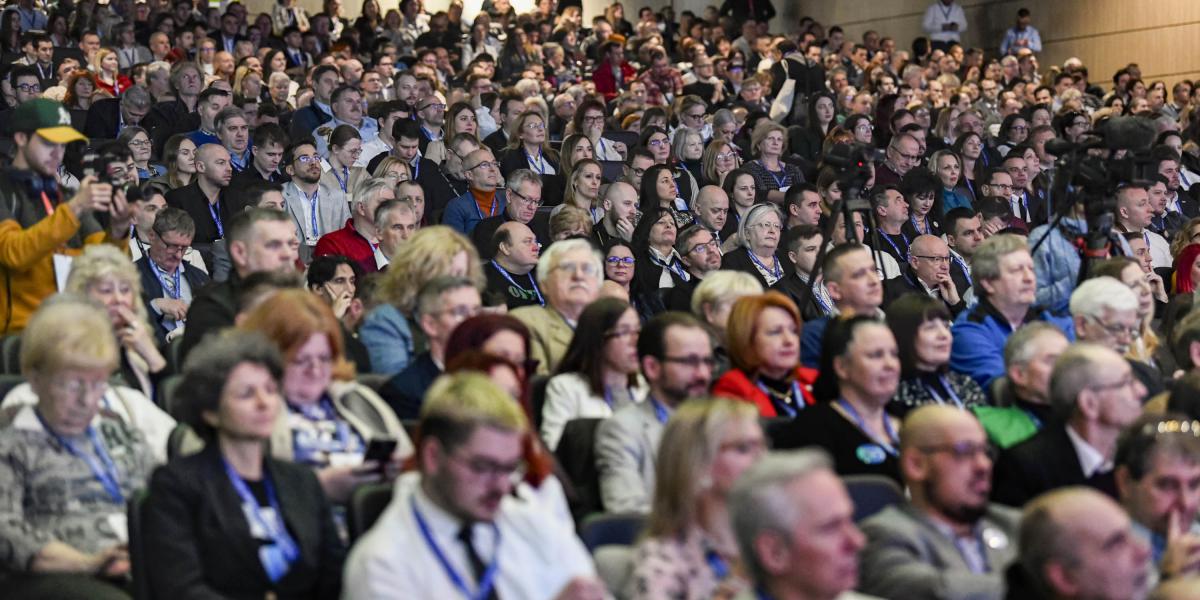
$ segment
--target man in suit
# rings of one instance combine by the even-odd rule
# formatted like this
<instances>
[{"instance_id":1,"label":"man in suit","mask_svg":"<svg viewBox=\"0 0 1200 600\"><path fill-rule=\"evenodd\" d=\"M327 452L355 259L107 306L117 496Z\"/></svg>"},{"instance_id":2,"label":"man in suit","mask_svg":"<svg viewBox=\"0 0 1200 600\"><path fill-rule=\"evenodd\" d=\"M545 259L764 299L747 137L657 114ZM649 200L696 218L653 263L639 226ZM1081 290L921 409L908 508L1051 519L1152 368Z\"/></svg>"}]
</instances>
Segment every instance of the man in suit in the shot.
<instances>
[{"instance_id":1,"label":"man in suit","mask_svg":"<svg viewBox=\"0 0 1200 600\"><path fill-rule=\"evenodd\" d=\"M805 321L833 316L833 303L823 283L819 282L811 295L808 291L810 279L818 252L823 242L823 234L817 225L800 225L788 229L784 236L782 245L794 267L794 273L781 278L771 289L787 295L798 306ZM804 298L808 299L801 305Z\"/></svg>"},{"instance_id":2,"label":"man in suit","mask_svg":"<svg viewBox=\"0 0 1200 600\"><path fill-rule=\"evenodd\" d=\"M612 417L601 422L596 433L596 458L604 510L608 512L648 512L655 484L655 465L660 437L672 411L689 398L705 394L711 385L713 370L713 358L710 340L702 324L689 313L665 312L654 317L646 323L639 337L637 347L641 369L649 385L648 401L628 405L615 412Z\"/></svg>"},{"instance_id":3,"label":"man in suit","mask_svg":"<svg viewBox=\"0 0 1200 600\"><path fill-rule=\"evenodd\" d=\"M156 216L149 238L147 253L135 263L141 276L142 286L142 299L155 326L157 338L161 344L182 334L188 309L195 293L210 280L207 274L183 260L184 253L190 246L195 230L195 224L186 212L176 208L164 207Z\"/></svg>"},{"instance_id":4,"label":"man in suit","mask_svg":"<svg viewBox=\"0 0 1200 600\"><path fill-rule=\"evenodd\" d=\"M862 554L860 590L898 600L911 599L1003 598L1003 571L1016 557L1017 511L989 503L992 463L987 436L978 421L968 412L948 405L928 405L909 413L902 428L900 466L911 500L885 509L860 524L869 541Z\"/></svg>"},{"instance_id":5,"label":"man in suit","mask_svg":"<svg viewBox=\"0 0 1200 600\"><path fill-rule=\"evenodd\" d=\"M1187 424L1166 416L1151 415L1139 420L1118 443L1115 461L1116 481L1120 502L1132 519L1134 532L1150 545L1153 578L1165 580L1181 576L1195 576L1200 569L1194 551L1200 544L1200 528L1195 521L1200 510L1200 495L1196 491L1195 482L1200 481L1200 440L1192 429L1182 429Z\"/></svg>"},{"instance_id":6,"label":"man in suit","mask_svg":"<svg viewBox=\"0 0 1200 600\"><path fill-rule=\"evenodd\" d=\"M675 248L689 276L688 281L677 281L675 287L666 292L666 302L671 310L690 312L692 297L696 288L708 274L720 269L721 256L718 244L712 231L702 225L692 224L678 233Z\"/></svg>"},{"instance_id":7,"label":"man in suit","mask_svg":"<svg viewBox=\"0 0 1200 600\"><path fill-rule=\"evenodd\" d=\"M453 330L462 322L480 312L482 302L480 293L468 278L446 276L435 278L421 287L417 300L415 319L427 340L429 349L419 355L402 371L387 381L380 389L380 395L392 408L401 420L419 419L421 413L422 401L426 391L444 369L446 345Z\"/></svg>"},{"instance_id":8,"label":"man in suit","mask_svg":"<svg viewBox=\"0 0 1200 600\"><path fill-rule=\"evenodd\" d=\"M812 598L846 600L864 600L870 597L853 591L859 580L859 554L865 538L854 522L854 506L844 485L834 472L831 458L819 448L768 453L745 471L731 490L728 503L732 528L753 587L736 596L738 600L757 598Z\"/></svg>"},{"instance_id":9,"label":"man in suit","mask_svg":"<svg viewBox=\"0 0 1200 600\"><path fill-rule=\"evenodd\" d=\"M941 301L952 315L956 315L966 308L966 304L960 296L950 273L950 259L949 248L941 238L931 235L922 235L913 240L908 255L908 261L903 267L900 276L887 280L884 285L885 307L900 297L909 293L924 294Z\"/></svg>"},{"instance_id":10,"label":"man in suit","mask_svg":"<svg viewBox=\"0 0 1200 600\"><path fill-rule=\"evenodd\" d=\"M195 160L197 175L192 184L167 192L166 199L168 206L182 209L190 215L196 225L195 242L197 248L205 258L205 262L211 266L211 243L216 240L225 237L225 225L233 215L234 211L224 193L232 178L229 152L217 144L205 144L197 150Z\"/></svg>"},{"instance_id":11,"label":"man in suit","mask_svg":"<svg viewBox=\"0 0 1200 600\"><path fill-rule=\"evenodd\" d=\"M221 26L219 30L214 32L208 36L216 42L218 52L223 50L235 55L236 43L248 39L239 33L240 25L240 20L238 16L232 12L226 12L221 19Z\"/></svg>"},{"instance_id":12,"label":"man in suit","mask_svg":"<svg viewBox=\"0 0 1200 600\"><path fill-rule=\"evenodd\" d=\"M529 169L519 169L510 173L507 179L509 202L502 214L484 219L478 224L472 234L472 240L482 257L486 260L492 258L492 243L495 232L506 223L513 222L522 224L534 228L533 221L542 202L543 185L538 175ZM546 246L550 241L548 232L533 231L540 241Z\"/></svg>"},{"instance_id":13,"label":"man in suit","mask_svg":"<svg viewBox=\"0 0 1200 600\"><path fill-rule=\"evenodd\" d=\"M511 92L506 92L501 95L501 109L499 115L498 129L483 139L483 143L492 150L495 156L502 156L510 141L508 130L510 124L515 122L525 111L525 105L521 96ZM427 99L421 102L429 102Z\"/></svg>"},{"instance_id":14,"label":"man in suit","mask_svg":"<svg viewBox=\"0 0 1200 600\"><path fill-rule=\"evenodd\" d=\"M203 73L195 62L181 61L171 67L170 79L173 99L155 104L141 124L150 132L154 148L161 150L171 135L192 131L200 125L199 116L196 110L203 82Z\"/></svg>"},{"instance_id":15,"label":"man in suit","mask_svg":"<svg viewBox=\"0 0 1200 600\"><path fill-rule=\"evenodd\" d=\"M242 280L256 272L294 272L297 258L295 247L295 230L288 215L281 211L263 208L253 208L239 213L229 219L228 248L234 271L228 280L206 286L197 293L187 311L187 323L180 349L180 361L207 335L233 325L237 312Z\"/></svg>"},{"instance_id":16,"label":"man in suit","mask_svg":"<svg viewBox=\"0 0 1200 600\"><path fill-rule=\"evenodd\" d=\"M1100 598L1131 599L1144 597L1148 589L1149 547L1134 532L1130 518L1115 501L1094 490L1078 486L1051 492L1038 497L1024 508L1018 535L1018 560L1006 573L1007 598L1038 600L1079 600Z\"/></svg>"},{"instance_id":17,"label":"man in suit","mask_svg":"<svg viewBox=\"0 0 1200 600\"><path fill-rule=\"evenodd\" d=\"M283 39L285 43L284 51L287 58L287 70L292 73L302 76L313 64L313 59L311 55L302 48L302 35L300 30L294 25L287 27L283 33Z\"/></svg>"},{"instance_id":18,"label":"man in suit","mask_svg":"<svg viewBox=\"0 0 1200 600\"><path fill-rule=\"evenodd\" d=\"M597 298L601 285L603 269L600 253L586 240L570 239L554 243L543 252L538 261L537 278L546 304L521 307L510 312L513 317L518 319L530 329L531 339L530 357L538 362L537 374L549 374L555 372L574 334L574 329L583 309Z\"/></svg>"},{"instance_id":19,"label":"man in suit","mask_svg":"<svg viewBox=\"0 0 1200 600\"><path fill-rule=\"evenodd\" d=\"M1041 493L1066 486L1087 485L1115 497L1116 491L1112 470L1112 461L1119 433L1142 413L1141 401L1146 390L1133 374L1128 362L1115 351L1095 344L1081 343L1068 348L1057 360L1050 381L1050 399L1058 419L1027 440L1001 453L994 470L993 500L1017 508Z\"/></svg>"},{"instance_id":20,"label":"man in suit","mask_svg":"<svg viewBox=\"0 0 1200 600\"><path fill-rule=\"evenodd\" d=\"M305 265L310 261L316 245L322 235L342 228L352 217L349 207L334 191L321 183L322 170L319 156L311 138L305 137L294 142L285 153L283 160L285 169L293 179L284 186L283 193L288 213L295 224L296 236L301 242L300 256Z\"/></svg>"},{"instance_id":21,"label":"man in suit","mask_svg":"<svg viewBox=\"0 0 1200 600\"><path fill-rule=\"evenodd\" d=\"M292 117L290 136L294 140L310 137L317 127L333 118L332 109L330 105L332 93L338 85L339 79L339 71L336 66L324 64L317 67L312 73L313 89L313 97L309 105L296 110Z\"/></svg>"},{"instance_id":22,"label":"man in suit","mask_svg":"<svg viewBox=\"0 0 1200 600\"><path fill-rule=\"evenodd\" d=\"M93 139L115 139L125 126L140 126L143 120L152 108L152 98L146 87L136 84L124 92L120 98L106 98L95 101L88 110L84 134Z\"/></svg>"}]
</instances>

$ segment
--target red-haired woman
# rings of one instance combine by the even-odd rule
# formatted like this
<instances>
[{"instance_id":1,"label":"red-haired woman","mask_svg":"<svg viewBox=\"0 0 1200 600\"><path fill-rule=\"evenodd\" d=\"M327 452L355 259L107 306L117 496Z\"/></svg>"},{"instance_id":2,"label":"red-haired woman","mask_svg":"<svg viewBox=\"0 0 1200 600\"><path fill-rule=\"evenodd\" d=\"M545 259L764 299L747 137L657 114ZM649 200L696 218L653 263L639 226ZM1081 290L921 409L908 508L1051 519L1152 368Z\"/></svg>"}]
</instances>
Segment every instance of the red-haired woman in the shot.
<instances>
[{"instance_id":1,"label":"red-haired woman","mask_svg":"<svg viewBox=\"0 0 1200 600\"><path fill-rule=\"evenodd\" d=\"M812 386L819 374L816 370L800 366L799 357L801 318L798 310L791 300L779 292L771 291L762 294L741 297L733 305L726 330L727 347L732 366L714 385L713 394L740 399L756 404L762 417L793 417L813 403Z\"/></svg>"}]
</instances>

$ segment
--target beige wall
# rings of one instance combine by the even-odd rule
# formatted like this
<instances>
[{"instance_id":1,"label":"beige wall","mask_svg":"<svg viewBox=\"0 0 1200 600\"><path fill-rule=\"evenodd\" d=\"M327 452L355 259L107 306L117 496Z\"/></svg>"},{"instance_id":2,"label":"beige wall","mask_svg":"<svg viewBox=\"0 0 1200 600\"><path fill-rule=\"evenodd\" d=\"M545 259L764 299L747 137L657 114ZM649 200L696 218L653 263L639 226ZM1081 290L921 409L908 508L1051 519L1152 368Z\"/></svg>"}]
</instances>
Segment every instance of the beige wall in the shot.
<instances>
[{"instance_id":1,"label":"beige wall","mask_svg":"<svg viewBox=\"0 0 1200 600\"><path fill-rule=\"evenodd\" d=\"M1043 69L1076 55L1088 65L1091 79L1103 86L1111 79L1111 74L1129 62L1139 63L1146 81L1165 79L1169 84L1180 79L1200 77L1200 53L1191 51L1195 39L1200 39L1200 1L1190 0L1055 0L1048 3L1022 0L966 0L961 2L968 17L968 28L963 37L965 44L991 49L997 48L1005 30L1013 24L1016 10L1023 6L1033 11L1033 23L1040 31L1044 47L1040 60ZM789 23L804 15L810 15L826 25L839 24L847 31L847 39L858 40L865 30L874 29L897 40L899 46L907 48L913 38L922 35L921 18L930 0L801 0L790 4Z\"/></svg>"}]
</instances>

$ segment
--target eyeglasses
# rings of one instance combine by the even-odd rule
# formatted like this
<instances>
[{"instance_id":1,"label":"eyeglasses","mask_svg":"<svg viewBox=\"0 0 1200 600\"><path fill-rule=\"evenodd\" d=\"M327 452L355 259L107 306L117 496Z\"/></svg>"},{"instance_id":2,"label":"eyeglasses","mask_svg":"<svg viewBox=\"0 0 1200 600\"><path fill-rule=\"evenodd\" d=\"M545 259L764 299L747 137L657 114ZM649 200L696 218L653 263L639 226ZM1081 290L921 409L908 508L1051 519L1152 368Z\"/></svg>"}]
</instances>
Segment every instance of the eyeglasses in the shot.
<instances>
[{"instance_id":1,"label":"eyeglasses","mask_svg":"<svg viewBox=\"0 0 1200 600\"><path fill-rule=\"evenodd\" d=\"M647 141L647 145L653 147L657 147L668 143L667 139L652 139Z\"/></svg>"},{"instance_id":2,"label":"eyeglasses","mask_svg":"<svg viewBox=\"0 0 1200 600\"><path fill-rule=\"evenodd\" d=\"M483 161L473 166L465 168L464 171L470 171L482 167L486 169L499 169L501 165L497 162L493 161Z\"/></svg>"},{"instance_id":3,"label":"eyeglasses","mask_svg":"<svg viewBox=\"0 0 1200 600\"><path fill-rule=\"evenodd\" d=\"M91 382L79 379L61 380L56 379L49 383L50 387L57 393L70 398L93 397L103 395L107 390L109 385L107 380L95 381Z\"/></svg>"},{"instance_id":4,"label":"eyeglasses","mask_svg":"<svg viewBox=\"0 0 1200 600\"><path fill-rule=\"evenodd\" d=\"M446 105L442 103L433 103L422 106L418 109L420 112L429 108L434 108L439 111L443 111L446 109Z\"/></svg>"},{"instance_id":5,"label":"eyeglasses","mask_svg":"<svg viewBox=\"0 0 1200 600\"><path fill-rule=\"evenodd\" d=\"M953 459L960 461L972 459L982 454L990 460L994 460L997 455L996 449L991 445L987 443L976 443L968 441L938 445L923 446L918 448L921 452L930 453L945 453L950 454Z\"/></svg>"},{"instance_id":6,"label":"eyeglasses","mask_svg":"<svg viewBox=\"0 0 1200 600\"><path fill-rule=\"evenodd\" d=\"M128 146L138 146L138 147L151 145L150 140L146 139L135 139L128 142Z\"/></svg>"},{"instance_id":7,"label":"eyeglasses","mask_svg":"<svg viewBox=\"0 0 1200 600\"><path fill-rule=\"evenodd\" d=\"M524 125L524 129L532 131L539 131L545 129L545 124L541 122L537 122L535 123L528 123Z\"/></svg>"},{"instance_id":8,"label":"eyeglasses","mask_svg":"<svg viewBox=\"0 0 1200 600\"><path fill-rule=\"evenodd\" d=\"M1010 190L1014 187L1010 184L1006 184L988 183L988 187L992 188L996 188L1002 190L1006 190L1004 189Z\"/></svg>"},{"instance_id":9,"label":"eyeglasses","mask_svg":"<svg viewBox=\"0 0 1200 600\"><path fill-rule=\"evenodd\" d=\"M621 264L628 265L634 265L637 260L633 257L625 257L611 256L606 258L606 262L611 265L617 265Z\"/></svg>"},{"instance_id":10,"label":"eyeglasses","mask_svg":"<svg viewBox=\"0 0 1200 600\"><path fill-rule=\"evenodd\" d=\"M41 91L40 85L36 84L19 84L15 87L20 91L28 93L37 93Z\"/></svg>"},{"instance_id":11,"label":"eyeglasses","mask_svg":"<svg viewBox=\"0 0 1200 600\"><path fill-rule=\"evenodd\" d=\"M767 223L757 223L752 226L754 228L767 231L773 231L777 232L782 231L782 225L775 223Z\"/></svg>"},{"instance_id":12,"label":"eyeglasses","mask_svg":"<svg viewBox=\"0 0 1200 600\"><path fill-rule=\"evenodd\" d=\"M921 156L917 155L907 154L900 152L896 152L900 157L909 161L917 162L921 160Z\"/></svg>"},{"instance_id":13,"label":"eyeglasses","mask_svg":"<svg viewBox=\"0 0 1200 600\"><path fill-rule=\"evenodd\" d=\"M719 153L714 157L718 160L729 160L733 159L737 156L736 153L731 152Z\"/></svg>"},{"instance_id":14,"label":"eyeglasses","mask_svg":"<svg viewBox=\"0 0 1200 600\"><path fill-rule=\"evenodd\" d=\"M601 115L595 116L584 116L581 122L588 123L603 123L605 117Z\"/></svg>"},{"instance_id":15,"label":"eyeglasses","mask_svg":"<svg viewBox=\"0 0 1200 600\"><path fill-rule=\"evenodd\" d=\"M509 190L508 195L522 202L533 206L534 207L538 207L542 206L543 202L540 198L532 198L521 194L513 190Z\"/></svg>"},{"instance_id":16,"label":"eyeglasses","mask_svg":"<svg viewBox=\"0 0 1200 600\"><path fill-rule=\"evenodd\" d=\"M1140 327L1135 325L1133 326L1126 326L1118 324L1109 324L1102 321L1098 318L1092 315L1085 315L1086 318L1102 328L1110 335L1118 338L1123 335L1128 336L1131 340L1140 337Z\"/></svg>"},{"instance_id":17,"label":"eyeglasses","mask_svg":"<svg viewBox=\"0 0 1200 600\"><path fill-rule=\"evenodd\" d=\"M471 474L477 478L493 480L500 479L507 479L514 482L519 479L522 468L521 463L507 464L498 463L481 457L465 458L452 455L449 456L467 467Z\"/></svg>"},{"instance_id":18,"label":"eyeglasses","mask_svg":"<svg viewBox=\"0 0 1200 600\"><path fill-rule=\"evenodd\" d=\"M924 255L912 255L916 258L927 260L934 263L939 264L949 264L950 260L949 255L940 256Z\"/></svg>"},{"instance_id":19,"label":"eyeglasses","mask_svg":"<svg viewBox=\"0 0 1200 600\"><path fill-rule=\"evenodd\" d=\"M446 315L463 320L478 315L482 307L475 305L461 305L454 307L440 310L434 313L438 315Z\"/></svg>"},{"instance_id":20,"label":"eyeglasses","mask_svg":"<svg viewBox=\"0 0 1200 600\"><path fill-rule=\"evenodd\" d=\"M1010 127L1010 131L1024 132L1028 131L1029 128L1026 126L1012 126L1014 127Z\"/></svg>"},{"instance_id":21,"label":"eyeglasses","mask_svg":"<svg viewBox=\"0 0 1200 600\"><path fill-rule=\"evenodd\" d=\"M699 113L685 113L684 117L685 116L692 119L702 119L705 115L704 111Z\"/></svg>"},{"instance_id":22,"label":"eyeglasses","mask_svg":"<svg viewBox=\"0 0 1200 600\"><path fill-rule=\"evenodd\" d=\"M186 252L190 246L190 244L175 244L162 241L160 235L159 239L165 251L172 254Z\"/></svg>"},{"instance_id":23,"label":"eyeglasses","mask_svg":"<svg viewBox=\"0 0 1200 600\"><path fill-rule=\"evenodd\" d=\"M714 249L718 247L718 242L714 239L713 239L705 243L696 244L691 248L690 252L697 253L707 252L710 248Z\"/></svg>"},{"instance_id":24,"label":"eyeglasses","mask_svg":"<svg viewBox=\"0 0 1200 600\"><path fill-rule=\"evenodd\" d=\"M679 364L691 368L697 368L704 366L711 368L715 367L717 361L711 356L702 356L693 355L689 356L679 357L664 356L661 361Z\"/></svg>"},{"instance_id":25,"label":"eyeglasses","mask_svg":"<svg viewBox=\"0 0 1200 600\"><path fill-rule=\"evenodd\" d=\"M555 271L572 274L581 273L586 276L596 276L596 271L594 265L590 262L581 263L567 262L557 264L554 268Z\"/></svg>"}]
</instances>

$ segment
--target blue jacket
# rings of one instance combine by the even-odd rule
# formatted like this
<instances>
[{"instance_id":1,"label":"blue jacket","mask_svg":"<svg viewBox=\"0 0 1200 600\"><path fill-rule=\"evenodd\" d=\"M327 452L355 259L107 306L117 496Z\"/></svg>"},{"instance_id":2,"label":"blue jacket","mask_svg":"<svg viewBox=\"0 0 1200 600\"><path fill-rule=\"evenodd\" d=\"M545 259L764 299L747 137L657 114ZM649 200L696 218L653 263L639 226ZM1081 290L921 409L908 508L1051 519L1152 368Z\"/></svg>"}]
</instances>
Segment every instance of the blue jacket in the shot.
<instances>
[{"instance_id":1,"label":"blue jacket","mask_svg":"<svg viewBox=\"0 0 1200 600\"><path fill-rule=\"evenodd\" d=\"M1074 244L1074 240L1069 238L1063 233L1062 228L1083 233L1087 231L1087 223L1083 219L1064 218L1061 223L1061 227L1050 230L1047 239L1040 246L1032 257L1038 282L1036 300L1037 305L1045 307L1055 314L1067 314L1070 296L1076 285L1081 262L1078 248ZM1032 230L1028 239L1031 247L1038 244L1050 225L1041 225Z\"/></svg>"},{"instance_id":2,"label":"blue jacket","mask_svg":"<svg viewBox=\"0 0 1200 600\"><path fill-rule=\"evenodd\" d=\"M469 237L480 221L490 216L503 215L506 208L506 198L504 190L496 189L495 206L490 215L482 214L469 188L467 192L455 198L448 203L442 217L442 223Z\"/></svg>"},{"instance_id":3,"label":"blue jacket","mask_svg":"<svg viewBox=\"0 0 1200 600\"><path fill-rule=\"evenodd\" d=\"M972 376L986 393L992 380L1005 374L1003 353L1006 340L1013 330L1007 320L984 298L979 303L959 315L952 328L953 339L950 366L951 370ZM1070 341L1074 341L1075 334L1072 320L1068 317L1056 317L1048 311L1041 311L1037 308L1031 308L1023 322L1046 321L1059 327Z\"/></svg>"},{"instance_id":4,"label":"blue jacket","mask_svg":"<svg viewBox=\"0 0 1200 600\"><path fill-rule=\"evenodd\" d=\"M408 366L414 355L414 343L412 330L408 321L395 306L385 303L378 306L366 315L359 333L359 339L367 349L373 373L391 376L399 373Z\"/></svg>"},{"instance_id":5,"label":"blue jacket","mask_svg":"<svg viewBox=\"0 0 1200 600\"><path fill-rule=\"evenodd\" d=\"M820 357L824 333L830 321L830 317L826 316L804 322L802 327L800 361L802 366L815 369L819 368Z\"/></svg>"}]
</instances>

